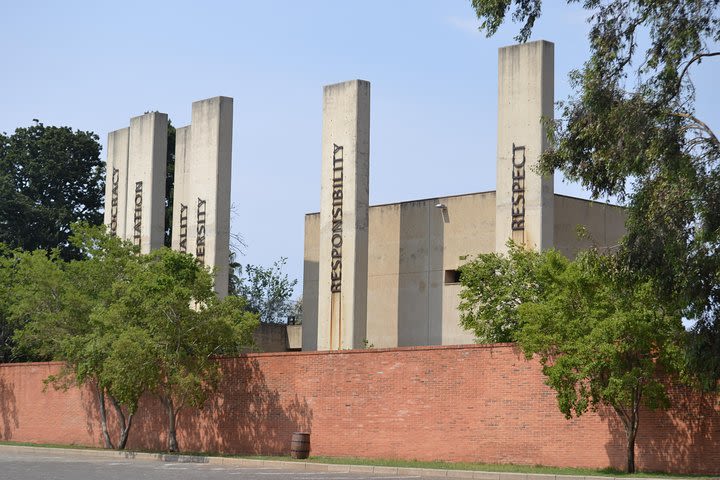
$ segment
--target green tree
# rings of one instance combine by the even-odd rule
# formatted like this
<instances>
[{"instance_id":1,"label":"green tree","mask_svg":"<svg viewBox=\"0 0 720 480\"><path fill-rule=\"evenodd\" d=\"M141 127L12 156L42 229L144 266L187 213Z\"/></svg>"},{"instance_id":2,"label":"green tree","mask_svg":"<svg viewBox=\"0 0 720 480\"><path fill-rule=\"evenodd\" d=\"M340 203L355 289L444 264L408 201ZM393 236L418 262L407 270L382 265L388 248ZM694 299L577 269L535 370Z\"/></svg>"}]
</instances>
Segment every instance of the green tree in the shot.
<instances>
[{"instance_id":1,"label":"green tree","mask_svg":"<svg viewBox=\"0 0 720 480\"><path fill-rule=\"evenodd\" d=\"M691 358L706 386L716 386L720 373L720 278L720 255L715 254L720 246L720 141L709 125L696 115L692 74L707 61L720 59L720 14L717 0L618 0L586 1L568 0L568 4L579 3L591 14L589 38L590 56L583 66L569 75L574 92L568 100L559 105L561 116L556 122L548 122L552 148L541 158L541 169L546 172L558 169L569 179L579 181L596 196L614 195L628 203L627 235L621 248L621 256L626 266L653 279L663 295L683 301L686 317L697 320ZM472 5L482 23L480 28L490 35L494 34L512 9L512 19L522 24L517 40L526 42L541 11L541 0L472 0Z\"/></svg>"},{"instance_id":2,"label":"green tree","mask_svg":"<svg viewBox=\"0 0 720 480\"><path fill-rule=\"evenodd\" d=\"M294 305L291 299L297 280L290 280L286 274L281 271L287 260L283 256L269 268L247 264L244 268L231 260L231 270L235 269L239 273L235 274L231 271L231 285L235 288L231 290L231 294L239 296L245 299L250 310L258 314L260 321L266 323L285 323L288 316L292 314Z\"/></svg>"},{"instance_id":3,"label":"green tree","mask_svg":"<svg viewBox=\"0 0 720 480\"><path fill-rule=\"evenodd\" d=\"M69 241L86 259L66 262L60 260L57 254L47 256L44 251L16 254L15 283L11 292L13 304L9 315L17 329L14 336L16 342L15 354L27 358L59 360L66 363L61 372L48 378L48 382L59 388L88 384L93 388L97 397L103 439L106 449L115 447L107 426L106 399L113 407L119 422L117 448L124 449L140 396L148 387L147 379L136 371L126 375L115 375L111 361L124 353L125 367L140 359L145 359L141 352L126 353L122 342L129 335L123 324L110 322L103 313L115 299L113 285L127 280L128 264L138 262L139 258L129 243L105 234L105 226L87 227L73 225L75 233ZM128 395L130 389L134 395Z\"/></svg>"},{"instance_id":4,"label":"green tree","mask_svg":"<svg viewBox=\"0 0 720 480\"><path fill-rule=\"evenodd\" d=\"M13 352L14 343L13 336L16 326L14 321L10 315L10 308L13 304L12 293L15 284L16 264L15 253L4 245L0 243L0 363L6 363L16 361L17 359Z\"/></svg>"},{"instance_id":5,"label":"green tree","mask_svg":"<svg viewBox=\"0 0 720 480\"><path fill-rule=\"evenodd\" d=\"M556 391L560 410L569 418L573 415L580 416L590 408L605 405L613 409L624 426L626 437L627 471L635 472L635 441L640 420L640 407L645 406L651 409L668 407L667 384L684 366L683 348L684 334L679 311L665 308L659 298L653 281L627 281L612 274L614 270L612 257L602 257L590 252L571 262L556 252L547 253L538 271L538 282L548 287L538 301L523 303L518 309L522 327L518 333L519 343L528 358L538 354L546 379L546 383Z\"/></svg>"},{"instance_id":6,"label":"green tree","mask_svg":"<svg viewBox=\"0 0 720 480\"><path fill-rule=\"evenodd\" d=\"M628 472L635 471L634 446L640 418L640 407L657 408L669 406L666 383L682 370L685 333L682 327L680 312L659 299L653 282L630 275L616 264L616 257L602 256L593 251L580 254L576 260L570 261L556 251L537 253L511 245L509 255L483 255L462 268L461 283L465 281L461 295L466 308L463 314L463 326L474 331L480 342L517 341L527 357L538 356L547 384L556 391L559 409L566 417L579 416L602 405L612 408L625 428Z\"/></svg>"},{"instance_id":7,"label":"green tree","mask_svg":"<svg viewBox=\"0 0 720 480\"><path fill-rule=\"evenodd\" d=\"M461 286L459 310L461 326L473 332L478 343L514 342L520 325L518 306L529 301L537 301L545 286L537 282L536 271L542 259L540 254L530 251L524 250L522 246L509 242L507 255L497 253L481 254L471 261L461 267L460 282Z\"/></svg>"},{"instance_id":8,"label":"green tree","mask_svg":"<svg viewBox=\"0 0 720 480\"><path fill-rule=\"evenodd\" d=\"M257 316L247 310L244 299L231 295L220 301L212 290L212 275L191 256L162 248L142 257L143 261L132 268L127 281L113 286L119 298L104 313L108 322L124 324L130 333L127 340L128 345L141 345L142 355L149 361L136 361L141 376L150 380L149 390L159 396L166 410L168 421L168 450L177 452L176 421L178 412L185 407L200 407L216 389L221 375L215 354L237 352L252 343L252 334L257 326ZM118 375L135 374L122 371L127 356L123 353L116 362Z\"/></svg>"},{"instance_id":9,"label":"green tree","mask_svg":"<svg viewBox=\"0 0 720 480\"><path fill-rule=\"evenodd\" d=\"M102 221L102 207L104 191L104 164L100 159L100 146L94 133L63 127L46 126L36 120L36 124L26 128L18 128L13 135L0 134L0 241L12 248L21 248L27 250L60 248L60 257L64 259L78 258L78 253L68 242L71 223L81 221L99 225Z\"/></svg>"},{"instance_id":10,"label":"green tree","mask_svg":"<svg viewBox=\"0 0 720 480\"><path fill-rule=\"evenodd\" d=\"M57 254L48 257L44 251L16 254L15 284L9 316L21 326L15 334L17 352L65 362L65 369L47 380L60 388L85 384L91 385L97 396L104 443L107 448L124 448L141 396L147 393L158 394L168 413L168 448L175 452L178 448L175 432L176 413L186 406L199 407L217 386L221 374L214 354L237 352L252 342L252 334L257 324L256 316L246 310L243 299L233 297L221 301L213 294L211 274L190 256L163 248L148 255L138 255L132 245L104 232L104 226L92 228L76 228L71 243L85 256L85 260L61 261ZM113 407L119 422L120 431L114 436L108 431L107 402Z\"/></svg>"}]
</instances>

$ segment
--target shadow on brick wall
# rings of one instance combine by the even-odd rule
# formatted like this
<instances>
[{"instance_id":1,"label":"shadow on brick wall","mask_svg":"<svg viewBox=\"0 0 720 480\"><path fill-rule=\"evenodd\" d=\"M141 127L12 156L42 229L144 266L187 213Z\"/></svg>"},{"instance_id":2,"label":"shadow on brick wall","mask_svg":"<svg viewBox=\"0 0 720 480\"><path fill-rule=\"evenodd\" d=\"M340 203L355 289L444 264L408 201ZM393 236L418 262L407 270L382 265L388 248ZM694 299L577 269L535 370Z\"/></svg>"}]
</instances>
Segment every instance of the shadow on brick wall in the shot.
<instances>
[{"instance_id":1,"label":"shadow on brick wall","mask_svg":"<svg viewBox=\"0 0 720 480\"><path fill-rule=\"evenodd\" d=\"M219 420L213 423L218 427L218 436L227 438L226 447L239 453L270 454L289 454L292 433L298 431L311 432L313 413L306 399L292 394L292 382L282 382L283 392L269 386L257 359L244 357L225 360L225 364L233 374L226 376L227 381L222 389L222 396L215 399L213 408L219 412ZM280 398L292 399L283 403Z\"/></svg>"},{"instance_id":2,"label":"shadow on brick wall","mask_svg":"<svg viewBox=\"0 0 720 480\"><path fill-rule=\"evenodd\" d=\"M17 412L16 399L14 394L13 385L7 383L5 379L0 378L0 416L2 423L2 429L0 438L5 441L12 439L13 434L13 430L18 428L19 424Z\"/></svg>"},{"instance_id":3,"label":"shadow on brick wall","mask_svg":"<svg viewBox=\"0 0 720 480\"><path fill-rule=\"evenodd\" d=\"M697 465L718 464L707 460L713 457L720 457L720 443L715 439L720 428L720 415L717 409L717 397L677 386L670 393L672 408L652 410L642 408L640 412L640 420L635 448L635 460L638 470L647 472L668 471L679 473L695 473L714 474L718 472L699 470ZM597 410L601 417L606 421L611 438L605 445L611 467L623 471L626 467L626 435L624 427L616 413L609 406Z\"/></svg>"},{"instance_id":4,"label":"shadow on brick wall","mask_svg":"<svg viewBox=\"0 0 720 480\"><path fill-rule=\"evenodd\" d=\"M659 410L651 412L644 411L645 429L640 425L636 454L640 468L648 471L669 470L685 473L698 473L698 465L718 465L720 460L720 439L717 434L720 430L720 414L717 396L710 395L680 387L676 387L670 393L673 408L666 410ZM643 461L643 457L654 459L652 463ZM715 474L719 472L707 470L701 473ZM707 462L714 457L715 461Z\"/></svg>"},{"instance_id":5,"label":"shadow on brick wall","mask_svg":"<svg viewBox=\"0 0 720 480\"><path fill-rule=\"evenodd\" d=\"M205 452L219 452L229 454L254 454L273 455L289 453L292 433L298 431L311 432L313 413L306 399L295 395L292 400L283 402L280 398L289 398L288 391L282 392L269 386L257 360L246 357L222 359L223 377L218 393L209 399L202 409L184 408L178 416L177 429L180 451ZM142 399L129 439L128 447L161 451L166 449L167 416L156 396L148 395ZM283 388L292 389L290 385L283 384Z\"/></svg>"},{"instance_id":6,"label":"shadow on brick wall","mask_svg":"<svg viewBox=\"0 0 720 480\"><path fill-rule=\"evenodd\" d=\"M603 421L607 424L610 439L605 445L610 467L620 471L624 471L627 465L626 450L626 444L627 440L625 428L617 413L610 407L601 405L598 409L598 414ZM636 448L636 466L638 461L637 448ZM641 415L640 424L642 430L642 423L643 419Z\"/></svg>"}]
</instances>

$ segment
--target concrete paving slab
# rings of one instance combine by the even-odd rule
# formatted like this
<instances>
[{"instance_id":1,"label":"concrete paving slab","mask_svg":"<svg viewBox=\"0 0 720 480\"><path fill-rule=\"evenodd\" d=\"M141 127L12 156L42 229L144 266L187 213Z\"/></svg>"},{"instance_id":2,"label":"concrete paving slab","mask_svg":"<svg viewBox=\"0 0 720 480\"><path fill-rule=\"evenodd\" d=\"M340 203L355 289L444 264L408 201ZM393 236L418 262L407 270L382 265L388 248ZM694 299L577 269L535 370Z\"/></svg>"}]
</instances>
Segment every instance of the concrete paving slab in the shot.
<instances>
[{"instance_id":1,"label":"concrete paving slab","mask_svg":"<svg viewBox=\"0 0 720 480\"><path fill-rule=\"evenodd\" d=\"M350 465L350 472L353 473L359 473L372 474L373 472L374 466L370 465Z\"/></svg>"},{"instance_id":2,"label":"concrete paving slab","mask_svg":"<svg viewBox=\"0 0 720 480\"><path fill-rule=\"evenodd\" d=\"M388 475L398 475L398 467L380 466L374 466L373 469L373 473L377 475L377 474Z\"/></svg>"},{"instance_id":3,"label":"concrete paving slab","mask_svg":"<svg viewBox=\"0 0 720 480\"><path fill-rule=\"evenodd\" d=\"M469 470L447 470L447 472L446 476L449 478L470 478L470 479L474 478L474 473L476 472Z\"/></svg>"},{"instance_id":4,"label":"concrete paving slab","mask_svg":"<svg viewBox=\"0 0 720 480\"><path fill-rule=\"evenodd\" d=\"M476 480L499 480L500 477L498 472L489 472L475 471L472 477Z\"/></svg>"}]
</instances>

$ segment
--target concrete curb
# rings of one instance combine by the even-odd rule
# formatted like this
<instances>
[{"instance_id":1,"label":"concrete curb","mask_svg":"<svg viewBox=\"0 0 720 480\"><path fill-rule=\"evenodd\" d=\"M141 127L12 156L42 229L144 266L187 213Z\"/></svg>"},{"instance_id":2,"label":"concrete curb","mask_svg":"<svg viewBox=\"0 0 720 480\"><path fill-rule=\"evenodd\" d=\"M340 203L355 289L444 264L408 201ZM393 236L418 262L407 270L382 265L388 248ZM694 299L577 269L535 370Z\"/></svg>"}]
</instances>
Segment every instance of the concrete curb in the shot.
<instances>
[{"instance_id":1,"label":"concrete curb","mask_svg":"<svg viewBox=\"0 0 720 480\"><path fill-rule=\"evenodd\" d=\"M249 459L243 458L187 455L106 450L94 450L28 446L0 445L0 453L23 453L34 452L46 455L51 453L59 456L63 455L93 458L186 463L196 463L231 466L240 466L258 468L271 468L310 472L355 473L369 474L376 476L411 476L484 480L629 480L625 478L595 476L584 476L477 471L464 470L439 469L361 465L328 464L309 462ZM638 480L669 480L665 478L644 477ZM695 480L691 478L673 477L673 480ZM712 477L712 480L720 480L720 477Z\"/></svg>"}]
</instances>

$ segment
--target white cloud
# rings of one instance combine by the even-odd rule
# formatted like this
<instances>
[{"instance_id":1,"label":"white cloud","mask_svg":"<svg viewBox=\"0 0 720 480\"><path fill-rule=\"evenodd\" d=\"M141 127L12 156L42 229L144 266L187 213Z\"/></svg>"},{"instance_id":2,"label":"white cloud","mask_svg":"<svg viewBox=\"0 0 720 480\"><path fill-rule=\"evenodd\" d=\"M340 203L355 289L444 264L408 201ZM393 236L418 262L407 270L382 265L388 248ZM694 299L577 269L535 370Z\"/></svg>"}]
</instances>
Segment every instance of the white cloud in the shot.
<instances>
[{"instance_id":1,"label":"white cloud","mask_svg":"<svg viewBox=\"0 0 720 480\"><path fill-rule=\"evenodd\" d=\"M468 17L464 17L462 18L453 16L446 19L447 23L452 27L467 34L476 35L480 35L479 29L479 22L476 18Z\"/></svg>"}]
</instances>

